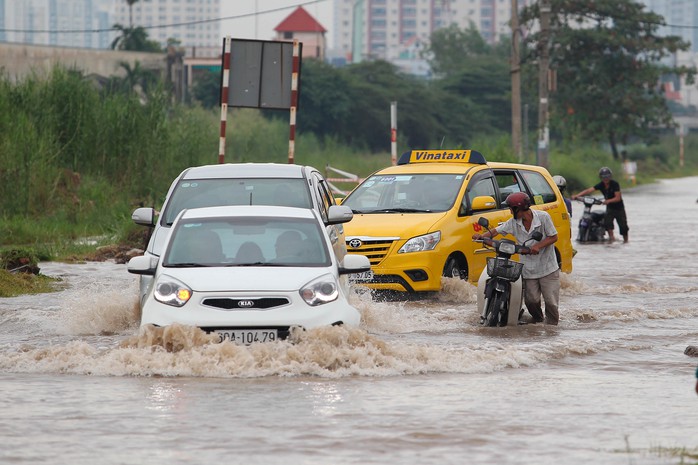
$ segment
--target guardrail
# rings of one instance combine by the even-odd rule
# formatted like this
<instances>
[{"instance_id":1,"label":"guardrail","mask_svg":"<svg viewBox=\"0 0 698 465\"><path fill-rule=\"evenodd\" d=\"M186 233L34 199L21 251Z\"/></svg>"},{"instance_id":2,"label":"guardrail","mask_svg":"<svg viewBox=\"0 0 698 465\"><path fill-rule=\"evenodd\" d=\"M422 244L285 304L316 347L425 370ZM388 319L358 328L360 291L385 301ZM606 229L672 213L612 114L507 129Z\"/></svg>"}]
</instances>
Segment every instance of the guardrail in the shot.
<instances>
[{"instance_id":1,"label":"guardrail","mask_svg":"<svg viewBox=\"0 0 698 465\"><path fill-rule=\"evenodd\" d=\"M348 195L348 191L342 190L332 183L334 182L354 183L358 184L364 180L357 175L326 165L325 169L326 173L326 179L331 190L336 194ZM341 175L345 177L332 177L327 174L331 171L331 172Z\"/></svg>"}]
</instances>

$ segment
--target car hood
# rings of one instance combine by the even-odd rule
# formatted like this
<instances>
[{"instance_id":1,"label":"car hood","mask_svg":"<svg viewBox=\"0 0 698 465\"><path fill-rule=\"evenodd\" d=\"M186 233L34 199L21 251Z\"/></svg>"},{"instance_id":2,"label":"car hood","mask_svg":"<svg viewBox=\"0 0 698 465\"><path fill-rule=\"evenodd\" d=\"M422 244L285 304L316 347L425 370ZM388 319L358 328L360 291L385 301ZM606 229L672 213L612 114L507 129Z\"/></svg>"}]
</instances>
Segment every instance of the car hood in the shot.
<instances>
[{"instance_id":1,"label":"car hood","mask_svg":"<svg viewBox=\"0 0 698 465\"><path fill-rule=\"evenodd\" d=\"M345 235L347 238L355 236L392 237L401 237L406 234L410 237L416 235L425 234L433 231L435 224L441 220L448 212L440 212L438 213L387 213L365 214L354 214L353 219L344 225Z\"/></svg>"},{"instance_id":2,"label":"car hood","mask_svg":"<svg viewBox=\"0 0 698 465\"><path fill-rule=\"evenodd\" d=\"M161 268L159 275L168 275L181 281L195 291L205 292L232 291L266 292L271 291L296 291L312 280L320 276L330 273L334 274L331 267L315 267L311 268L295 267L278 267L266 266L262 267L245 266L241 267L177 268Z\"/></svg>"}]
</instances>

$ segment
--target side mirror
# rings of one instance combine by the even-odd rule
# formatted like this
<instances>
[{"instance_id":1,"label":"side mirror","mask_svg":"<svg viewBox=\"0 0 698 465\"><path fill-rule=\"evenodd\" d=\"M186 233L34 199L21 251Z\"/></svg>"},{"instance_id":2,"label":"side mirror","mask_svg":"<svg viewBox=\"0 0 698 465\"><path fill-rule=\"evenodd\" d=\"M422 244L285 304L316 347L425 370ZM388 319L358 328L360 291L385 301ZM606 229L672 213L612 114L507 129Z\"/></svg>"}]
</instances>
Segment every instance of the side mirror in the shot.
<instances>
[{"instance_id":1,"label":"side mirror","mask_svg":"<svg viewBox=\"0 0 698 465\"><path fill-rule=\"evenodd\" d=\"M477 196L472 201L471 207L473 211L477 211L490 210L496 208L496 203L495 199L491 196Z\"/></svg>"},{"instance_id":2,"label":"side mirror","mask_svg":"<svg viewBox=\"0 0 698 465\"><path fill-rule=\"evenodd\" d=\"M478 224L486 229L489 229L489 223L488 219L484 217L480 217L478 220Z\"/></svg>"},{"instance_id":3,"label":"side mirror","mask_svg":"<svg viewBox=\"0 0 698 465\"><path fill-rule=\"evenodd\" d=\"M543 237L542 233L539 231L534 231L531 237L535 240L537 241L541 241Z\"/></svg>"},{"instance_id":4,"label":"side mirror","mask_svg":"<svg viewBox=\"0 0 698 465\"><path fill-rule=\"evenodd\" d=\"M357 254L346 254L344 258L343 262L339 268L339 273L340 275L365 272L370 270L370 262L367 256Z\"/></svg>"},{"instance_id":5,"label":"side mirror","mask_svg":"<svg viewBox=\"0 0 698 465\"><path fill-rule=\"evenodd\" d=\"M338 205L331 205L328 210L328 219L327 224L339 224L349 222L353 217L353 212L350 207L346 206Z\"/></svg>"},{"instance_id":6,"label":"side mirror","mask_svg":"<svg viewBox=\"0 0 698 465\"><path fill-rule=\"evenodd\" d=\"M158 257L150 256L138 256L130 259L127 265L127 271L133 274L146 275L154 276L158 261Z\"/></svg>"},{"instance_id":7,"label":"side mirror","mask_svg":"<svg viewBox=\"0 0 698 465\"><path fill-rule=\"evenodd\" d=\"M135 210L132 214L132 219L136 224L151 227L155 227L154 217L155 219L155 212L153 208L147 207L142 207Z\"/></svg>"}]
</instances>

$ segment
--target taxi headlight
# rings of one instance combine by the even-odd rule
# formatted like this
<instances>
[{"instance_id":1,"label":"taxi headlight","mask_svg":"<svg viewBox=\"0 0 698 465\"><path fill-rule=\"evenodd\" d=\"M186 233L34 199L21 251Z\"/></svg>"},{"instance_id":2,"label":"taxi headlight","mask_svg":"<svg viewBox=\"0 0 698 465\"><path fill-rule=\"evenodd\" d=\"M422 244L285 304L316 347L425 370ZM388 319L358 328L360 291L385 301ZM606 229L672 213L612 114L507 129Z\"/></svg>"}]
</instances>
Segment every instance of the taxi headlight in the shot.
<instances>
[{"instance_id":1,"label":"taxi headlight","mask_svg":"<svg viewBox=\"0 0 698 465\"><path fill-rule=\"evenodd\" d=\"M332 274L326 274L309 282L301 288L299 292L304 301L311 306L316 306L331 302L337 299L339 294L337 282Z\"/></svg>"},{"instance_id":2,"label":"taxi headlight","mask_svg":"<svg viewBox=\"0 0 698 465\"><path fill-rule=\"evenodd\" d=\"M154 298L158 301L167 305L178 307L182 307L192 296L192 290L180 281L164 274L157 281L154 286Z\"/></svg>"},{"instance_id":3,"label":"taxi headlight","mask_svg":"<svg viewBox=\"0 0 698 465\"><path fill-rule=\"evenodd\" d=\"M499 247L499 251L503 253L512 255L515 254L516 250L515 244L514 244L507 242L502 242Z\"/></svg>"},{"instance_id":4,"label":"taxi headlight","mask_svg":"<svg viewBox=\"0 0 698 465\"><path fill-rule=\"evenodd\" d=\"M436 232L416 237L410 239L399 249L398 253L406 253L433 250L440 241L441 234L440 231L436 231Z\"/></svg>"}]
</instances>

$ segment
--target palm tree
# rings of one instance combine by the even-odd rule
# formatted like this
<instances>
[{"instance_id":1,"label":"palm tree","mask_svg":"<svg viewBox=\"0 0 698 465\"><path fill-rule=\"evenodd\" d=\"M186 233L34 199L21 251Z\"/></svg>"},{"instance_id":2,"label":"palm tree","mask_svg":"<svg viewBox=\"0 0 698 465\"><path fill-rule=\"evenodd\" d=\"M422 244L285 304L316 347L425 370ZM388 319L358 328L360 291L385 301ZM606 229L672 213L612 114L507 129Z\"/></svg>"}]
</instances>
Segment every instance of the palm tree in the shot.
<instances>
[{"instance_id":1,"label":"palm tree","mask_svg":"<svg viewBox=\"0 0 698 465\"><path fill-rule=\"evenodd\" d=\"M142 26L134 27L125 27L118 23L113 25L113 29L120 31L120 35L115 38L111 44L111 48L115 50L132 51L162 52L162 48L158 42L149 40L147 31Z\"/></svg>"},{"instance_id":2,"label":"palm tree","mask_svg":"<svg viewBox=\"0 0 698 465\"><path fill-rule=\"evenodd\" d=\"M127 3L129 7L129 27L132 28L133 28L132 12L132 8L134 4L138 2L140 0L126 0Z\"/></svg>"}]
</instances>

